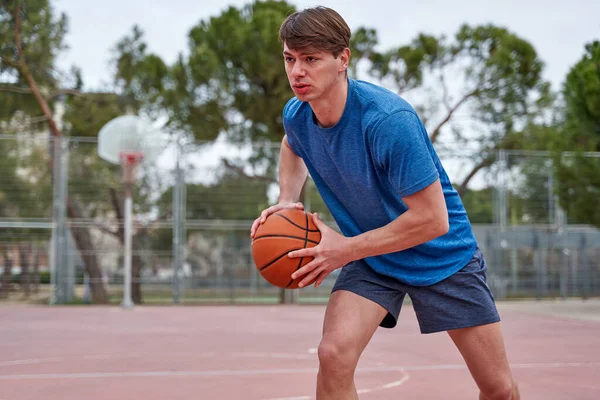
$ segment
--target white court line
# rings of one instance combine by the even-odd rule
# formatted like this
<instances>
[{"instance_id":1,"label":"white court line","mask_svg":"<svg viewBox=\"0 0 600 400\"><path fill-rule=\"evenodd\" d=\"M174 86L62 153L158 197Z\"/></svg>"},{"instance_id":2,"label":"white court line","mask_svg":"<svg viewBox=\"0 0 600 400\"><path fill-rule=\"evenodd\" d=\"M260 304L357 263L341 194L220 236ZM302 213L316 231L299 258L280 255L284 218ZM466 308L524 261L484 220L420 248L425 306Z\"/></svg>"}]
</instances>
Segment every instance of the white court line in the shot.
<instances>
[{"instance_id":1,"label":"white court line","mask_svg":"<svg viewBox=\"0 0 600 400\"><path fill-rule=\"evenodd\" d=\"M401 372L405 375L399 380L393 381L380 386L376 387L372 389L365 389L357 390L357 393L360 394L369 393L382 390L389 389L400 386L410 379L410 375L403 370Z\"/></svg>"},{"instance_id":2,"label":"white court line","mask_svg":"<svg viewBox=\"0 0 600 400\"><path fill-rule=\"evenodd\" d=\"M374 388L368 389L361 389L357 390L357 394L364 394L371 393L377 391L398 387L405 383L411 377L402 369L402 374L404 375L401 379L378 386ZM285 397L266 399L269 400L311 400L315 398L312 396L297 396L295 397Z\"/></svg>"},{"instance_id":3,"label":"white court line","mask_svg":"<svg viewBox=\"0 0 600 400\"><path fill-rule=\"evenodd\" d=\"M0 380L48 379L69 379L104 378L149 377L192 376L208 377L215 376L245 376L279 374L294 374L309 373L313 374L318 372L318 368L299 368L297 369L266 369L236 370L199 370L165 371L125 372L74 373L56 374L26 374L0 375ZM373 372L418 371L453 370L466 369L466 365L461 364L443 365L405 366L374 367L370 367L358 369L356 373ZM573 363L560 363L545 363L511 364L511 368L573 368L600 367L600 362Z\"/></svg>"},{"instance_id":4,"label":"white court line","mask_svg":"<svg viewBox=\"0 0 600 400\"><path fill-rule=\"evenodd\" d=\"M107 360L133 358L141 358L146 355L137 353L135 354L91 354L79 356L63 357L56 357L14 360L6 361L0 361L0 367L6 366L32 364L36 364L48 362L70 362L82 360ZM308 354L276 353L244 352L221 353L215 352L204 352L193 355L197 358L200 357L237 357L260 358L287 359L311 359L316 358L312 355Z\"/></svg>"},{"instance_id":5,"label":"white court line","mask_svg":"<svg viewBox=\"0 0 600 400\"><path fill-rule=\"evenodd\" d=\"M61 359L59 358L40 358L36 359L26 359L0 362L0 366L22 365L31 364L35 364L39 363L53 361L57 361Z\"/></svg>"},{"instance_id":6,"label":"white court line","mask_svg":"<svg viewBox=\"0 0 600 400\"><path fill-rule=\"evenodd\" d=\"M410 377L410 375L406 374L402 379L397 381L386 384L381 387L383 389L387 389L400 386L406 382Z\"/></svg>"},{"instance_id":7,"label":"white court line","mask_svg":"<svg viewBox=\"0 0 600 400\"><path fill-rule=\"evenodd\" d=\"M278 353L272 353L250 352L240 352L236 353L226 353L221 355L238 357L259 358L287 359L314 359L315 357L314 355L306 354L300 354Z\"/></svg>"},{"instance_id":8,"label":"white court line","mask_svg":"<svg viewBox=\"0 0 600 400\"><path fill-rule=\"evenodd\" d=\"M0 361L0 367L16 365L36 364L54 362L70 362L84 360L90 360L94 361L103 360L124 359L141 358L145 356L145 354L135 353L137 354L90 354L78 356L41 358L4 361ZM275 353L273 354L265 353L263 357L280 358L302 358L302 355L282 354ZM193 355L196 357L222 357L224 353L210 352L204 352ZM225 355L236 356L244 356L244 353L231 353ZM247 357L258 356L256 355L246 355Z\"/></svg>"}]
</instances>

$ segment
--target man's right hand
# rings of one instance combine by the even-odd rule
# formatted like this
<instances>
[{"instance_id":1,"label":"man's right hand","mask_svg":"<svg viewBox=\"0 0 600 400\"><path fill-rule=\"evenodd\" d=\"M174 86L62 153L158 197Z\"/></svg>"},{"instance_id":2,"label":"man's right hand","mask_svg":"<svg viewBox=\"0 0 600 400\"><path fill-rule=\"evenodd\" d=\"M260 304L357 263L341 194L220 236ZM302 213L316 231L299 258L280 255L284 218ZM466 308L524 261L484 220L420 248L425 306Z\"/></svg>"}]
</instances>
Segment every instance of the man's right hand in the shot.
<instances>
[{"instance_id":1,"label":"man's right hand","mask_svg":"<svg viewBox=\"0 0 600 400\"><path fill-rule=\"evenodd\" d=\"M254 238L257 228L258 230L259 225L263 223L269 215L274 213L283 209L294 209L304 210L304 205L300 202L281 202L274 205L262 211L261 215L253 222L250 233L250 237Z\"/></svg>"}]
</instances>

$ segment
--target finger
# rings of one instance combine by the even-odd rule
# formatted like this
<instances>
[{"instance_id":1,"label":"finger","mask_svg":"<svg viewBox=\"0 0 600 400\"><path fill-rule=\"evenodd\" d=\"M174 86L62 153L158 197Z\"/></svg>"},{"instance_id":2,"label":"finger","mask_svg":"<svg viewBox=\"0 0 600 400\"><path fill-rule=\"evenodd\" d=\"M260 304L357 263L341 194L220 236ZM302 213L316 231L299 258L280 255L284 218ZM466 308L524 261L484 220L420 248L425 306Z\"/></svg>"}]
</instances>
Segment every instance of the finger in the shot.
<instances>
[{"instance_id":1,"label":"finger","mask_svg":"<svg viewBox=\"0 0 600 400\"><path fill-rule=\"evenodd\" d=\"M312 270L317 268L319 264L317 261L313 260L312 261L308 263L301 268L295 271L291 276L292 279L296 279L305 275L311 272Z\"/></svg>"},{"instance_id":2,"label":"finger","mask_svg":"<svg viewBox=\"0 0 600 400\"><path fill-rule=\"evenodd\" d=\"M318 288L325 279L330 273L330 271L325 270L320 273L315 282L314 288Z\"/></svg>"},{"instance_id":3,"label":"finger","mask_svg":"<svg viewBox=\"0 0 600 400\"><path fill-rule=\"evenodd\" d=\"M322 270L321 268L316 268L311 272L306 274L304 277L300 282L298 286L301 288L309 284L320 274L321 274Z\"/></svg>"},{"instance_id":4,"label":"finger","mask_svg":"<svg viewBox=\"0 0 600 400\"><path fill-rule=\"evenodd\" d=\"M263 210L259 218L259 224L261 224L265 222L267 217L272 213L276 211L277 210L272 210L273 207L270 207L270 208Z\"/></svg>"},{"instance_id":5,"label":"finger","mask_svg":"<svg viewBox=\"0 0 600 400\"><path fill-rule=\"evenodd\" d=\"M274 205L270 207L262 211L262 212L259 218L259 222L260 224L264 223L269 216L270 215L275 213L281 209L282 208L278 205Z\"/></svg>"},{"instance_id":6,"label":"finger","mask_svg":"<svg viewBox=\"0 0 600 400\"><path fill-rule=\"evenodd\" d=\"M254 237L259 224L260 218L257 218L253 223L250 231L251 237Z\"/></svg>"},{"instance_id":7,"label":"finger","mask_svg":"<svg viewBox=\"0 0 600 400\"><path fill-rule=\"evenodd\" d=\"M312 214L313 218L313 221L316 227L322 232L323 230L328 228L328 226L323 222L320 219L317 212L316 212Z\"/></svg>"},{"instance_id":8,"label":"finger","mask_svg":"<svg viewBox=\"0 0 600 400\"><path fill-rule=\"evenodd\" d=\"M294 203L279 203L272 207L276 207L276 210L274 211L273 212L285 209L296 209L303 210L304 206L302 202L298 202Z\"/></svg>"},{"instance_id":9,"label":"finger","mask_svg":"<svg viewBox=\"0 0 600 400\"><path fill-rule=\"evenodd\" d=\"M311 248L306 248L293 251L292 251L288 253L288 257L292 258L307 257L314 257L316 254L315 246Z\"/></svg>"},{"instance_id":10,"label":"finger","mask_svg":"<svg viewBox=\"0 0 600 400\"><path fill-rule=\"evenodd\" d=\"M260 219L260 223L264 223L269 215L273 214L283 209L296 207L295 206L294 204L276 204L264 210L261 214Z\"/></svg>"}]
</instances>

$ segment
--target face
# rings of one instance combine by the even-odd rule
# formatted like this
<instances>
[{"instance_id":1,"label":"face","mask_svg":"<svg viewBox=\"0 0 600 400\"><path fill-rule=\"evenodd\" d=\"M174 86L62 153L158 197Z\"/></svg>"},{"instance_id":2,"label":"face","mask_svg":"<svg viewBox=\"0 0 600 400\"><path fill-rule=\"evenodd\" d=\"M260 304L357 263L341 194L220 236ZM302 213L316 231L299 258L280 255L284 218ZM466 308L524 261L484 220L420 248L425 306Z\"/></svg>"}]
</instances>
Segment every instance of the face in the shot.
<instances>
[{"instance_id":1,"label":"face","mask_svg":"<svg viewBox=\"0 0 600 400\"><path fill-rule=\"evenodd\" d=\"M329 89L339 81L340 77L345 77L345 71L347 67L350 50L346 49L335 59L332 54L328 52L313 50L291 50L284 42L284 55L285 68L289 83L296 96L299 100L308 102L316 100L329 93Z\"/></svg>"}]
</instances>

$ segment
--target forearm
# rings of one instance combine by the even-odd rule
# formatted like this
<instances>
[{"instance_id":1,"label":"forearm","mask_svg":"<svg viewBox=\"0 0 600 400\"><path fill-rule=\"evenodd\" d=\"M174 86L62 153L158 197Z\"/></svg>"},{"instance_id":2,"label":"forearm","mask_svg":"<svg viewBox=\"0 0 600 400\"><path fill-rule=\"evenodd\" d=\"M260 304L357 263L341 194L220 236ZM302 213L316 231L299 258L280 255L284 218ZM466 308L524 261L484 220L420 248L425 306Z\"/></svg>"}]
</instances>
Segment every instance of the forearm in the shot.
<instances>
[{"instance_id":1,"label":"forearm","mask_svg":"<svg viewBox=\"0 0 600 400\"><path fill-rule=\"evenodd\" d=\"M401 251L418 245L434 239L444 234L448 231L448 219L437 216L433 213L424 215L414 212L409 210L385 226L372 230L348 239L348 247L351 254L351 259L356 260L378 255Z\"/></svg>"},{"instance_id":2,"label":"forearm","mask_svg":"<svg viewBox=\"0 0 600 400\"><path fill-rule=\"evenodd\" d=\"M307 169L302 159L295 154L290 148L286 137L283 138L281 147L279 165L279 179L280 191L279 202L296 202L299 200L301 191L308 175Z\"/></svg>"}]
</instances>

